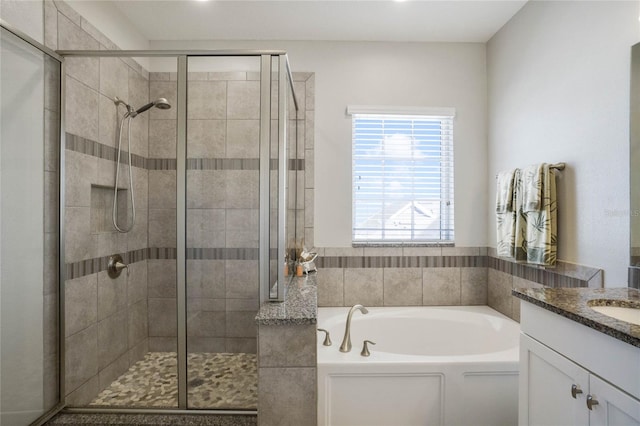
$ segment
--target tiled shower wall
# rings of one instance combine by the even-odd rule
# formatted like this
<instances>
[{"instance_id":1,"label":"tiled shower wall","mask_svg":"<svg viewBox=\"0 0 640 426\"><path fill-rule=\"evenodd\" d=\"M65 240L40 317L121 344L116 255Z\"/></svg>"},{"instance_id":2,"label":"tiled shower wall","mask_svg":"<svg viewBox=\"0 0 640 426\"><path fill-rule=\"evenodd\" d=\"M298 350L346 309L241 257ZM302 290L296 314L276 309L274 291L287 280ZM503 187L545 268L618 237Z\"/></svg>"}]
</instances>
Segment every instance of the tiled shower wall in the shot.
<instances>
[{"instance_id":1,"label":"tiled shower wall","mask_svg":"<svg viewBox=\"0 0 640 426\"><path fill-rule=\"evenodd\" d=\"M602 287L602 270L561 262L553 269L545 269L513 262L495 257L495 250L482 247L437 247L373 248L319 248L318 268L318 306L350 306L359 303L369 306L396 306L487 305L519 322L519 300L510 295L513 288L542 286L557 287Z\"/></svg>"},{"instance_id":2,"label":"tiled shower wall","mask_svg":"<svg viewBox=\"0 0 640 426\"><path fill-rule=\"evenodd\" d=\"M256 328L254 319L259 303L258 273L259 177L260 82L258 72L193 72L188 74L187 172L187 327L189 352L256 352ZM153 110L150 115L149 156L163 160L164 169L149 171L149 243L151 247L175 248L176 173L175 168L176 118L170 111ZM149 348L153 351L176 350L176 325L175 260L149 260ZM150 73L150 98L166 97L173 103L176 95L176 73ZM298 117L305 117L305 85L311 74L294 73L296 91L301 108ZM299 147L297 159L304 159L304 139L305 119L300 119L297 124ZM290 107L289 142L295 144L296 116ZM299 205L304 206L304 173L299 173ZM277 120L272 120L272 130L277 132ZM301 208L298 223L304 220ZM273 117L278 117L274 102ZM290 157L297 158L294 149Z\"/></svg>"},{"instance_id":3,"label":"tiled shower wall","mask_svg":"<svg viewBox=\"0 0 640 426\"><path fill-rule=\"evenodd\" d=\"M115 179L116 107L112 99L116 96L134 105L142 105L148 102L148 73L133 61L116 58L67 58L65 80L66 86L65 213L65 258L67 269L65 284L65 312L66 382L67 402L71 405L85 405L104 387L126 370L147 352L147 260L139 254L147 251L147 192L148 172L143 166L148 155L147 116L138 117L132 121L132 152L136 154L134 172L137 217L134 229L129 234L121 234L109 228L112 194ZM45 40L48 46L57 49L116 49L114 45L65 3L45 1ZM114 280L109 278L105 270L106 256L124 252L130 270ZM121 197L122 205L120 217L127 220L127 197ZM122 176L119 186L126 189L128 181L126 171Z\"/></svg>"}]
</instances>

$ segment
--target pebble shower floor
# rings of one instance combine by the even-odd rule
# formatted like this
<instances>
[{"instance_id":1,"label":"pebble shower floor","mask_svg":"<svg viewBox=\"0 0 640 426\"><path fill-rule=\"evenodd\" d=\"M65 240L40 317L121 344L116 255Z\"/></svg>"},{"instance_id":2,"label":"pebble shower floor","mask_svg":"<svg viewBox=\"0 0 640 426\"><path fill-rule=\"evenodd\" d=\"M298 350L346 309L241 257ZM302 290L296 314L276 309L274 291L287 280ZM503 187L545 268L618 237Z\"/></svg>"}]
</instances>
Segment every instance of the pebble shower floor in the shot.
<instances>
[{"instance_id":1,"label":"pebble shower floor","mask_svg":"<svg viewBox=\"0 0 640 426\"><path fill-rule=\"evenodd\" d=\"M188 400L189 408L206 409L236 409L253 410L257 408L257 363L255 354L239 353L188 353ZM177 407L177 356L175 352L150 352L99 394L90 404L91 407L124 407L128 408Z\"/></svg>"}]
</instances>

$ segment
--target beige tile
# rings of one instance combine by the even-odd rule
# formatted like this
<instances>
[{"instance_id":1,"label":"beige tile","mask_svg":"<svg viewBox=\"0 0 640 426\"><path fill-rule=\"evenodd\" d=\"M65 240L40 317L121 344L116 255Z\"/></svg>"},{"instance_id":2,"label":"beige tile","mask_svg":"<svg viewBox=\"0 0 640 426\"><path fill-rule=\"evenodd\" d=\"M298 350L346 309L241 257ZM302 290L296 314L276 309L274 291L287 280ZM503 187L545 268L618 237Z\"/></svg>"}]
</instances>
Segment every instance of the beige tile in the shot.
<instances>
[{"instance_id":1,"label":"beige tile","mask_svg":"<svg viewBox=\"0 0 640 426\"><path fill-rule=\"evenodd\" d=\"M385 268L383 272L384 278L384 306L421 306L423 297L422 274L422 268Z\"/></svg>"},{"instance_id":2,"label":"beige tile","mask_svg":"<svg viewBox=\"0 0 640 426\"><path fill-rule=\"evenodd\" d=\"M256 170L227 170L226 175L225 196L227 208L250 208L255 209L259 208L259 172Z\"/></svg>"},{"instance_id":3,"label":"beige tile","mask_svg":"<svg viewBox=\"0 0 640 426\"><path fill-rule=\"evenodd\" d=\"M65 205L69 207L89 207L91 204L91 184L97 180L98 166L98 158L68 150L66 150L65 167Z\"/></svg>"},{"instance_id":4,"label":"beige tile","mask_svg":"<svg viewBox=\"0 0 640 426\"><path fill-rule=\"evenodd\" d=\"M149 340L148 347L150 352L177 352L177 337L150 337Z\"/></svg>"},{"instance_id":5,"label":"beige tile","mask_svg":"<svg viewBox=\"0 0 640 426\"><path fill-rule=\"evenodd\" d=\"M149 158L176 158L176 140L177 136L175 119L149 119Z\"/></svg>"},{"instance_id":6,"label":"beige tile","mask_svg":"<svg viewBox=\"0 0 640 426\"><path fill-rule=\"evenodd\" d=\"M226 260L225 264L226 298L243 298L254 299L259 295L258 276L258 260Z\"/></svg>"},{"instance_id":7,"label":"beige tile","mask_svg":"<svg viewBox=\"0 0 640 426\"><path fill-rule=\"evenodd\" d=\"M101 94L113 99L117 97L131 104L132 102L129 95L129 69L125 63L120 58L108 57L99 58L100 64L100 92Z\"/></svg>"},{"instance_id":8,"label":"beige tile","mask_svg":"<svg viewBox=\"0 0 640 426\"><path fill-rule=\"evenodd\" d=\"M114 279L109 277L106 271L98 272L98 322L127 307L127 279L126 272L122 273L119 277Z\"/></svg>"},{"instance_id":9,"label":"beige tile","mask_svg":"<svg viewBox=\"0 0 640 426\"><path fill-rule=\"evenodd\" d=\"M187 297L192 298L225 298L225 260L187 259Z\"/></svg>"},{"instance_id":10,"label":"beige tile","mask_svg":"<svg viewBox=\"0 0 640 426\"><path fill-rule=\"evenodd\" d=\"M316 327L313 325L292 325L270 326L260 325L258 332L259 363L260 367L316 367Z\"/></svg>"},{"instance_id":11,"label":"beige tile","mask_svg":"<svg viewBox=\"0 0 640 426\"><path fill-rule=\"evenodd\" d=\"M260 83L253 81L231 81L227 83L228 87L226 111L227 118L232 119L251 119L256 120L260 118Z\"/></svg>"},{"instance_id":12,"label":"beige tile","mask_svg":"<svg viewBox=\"0 0 640 426\"><path fill-rule=\"evenodd\" d=\"M65 281L65 336L68 337L96 323L97 319L97 274L85 275L87 276Z\"/></svg>"},{"instance_id":13,"label":"beige tile","mask_svg":"<svg viewBox=\"0 0 640 426\"><path fill-rule=\"evenodd\" d=\"M176 298L176 260L148 260L148 298ZM188 276L188 281L192 279L190 273Z\"/></svg>"},{"instance_id":14,"label":"beige tile","mask_svg":"<svg viewBox=\"0 0 640 426\"><path fill-rule=\"evenodd\" d=\"M98 369L101 370L113 362L122 355L125 355L128 349L128 336L127 331L128 322L127 311L126 308L111 315L98 323Z\"/></svg>"},{"instance_id":15,"label":"beige tile","mask_svg":"<svg viewBox=\"0 0 640 426\"><path fill-rule=\"evenodd\" d=\"M226 192L227 176L226 171L212 170L187 170L187 208L207 208L209 209L226 207Z\"/></svg>"},{"instance_id":16,"label":"beige tile","mask_svg":"<svg viewBox=\"0 0 640 426\"><path fill-rule=\"evenodd\" d=\"M45 46L53 50L58 50L58 43L57 39L58 35L58 12L56 7L52 0L44 0L44 42Z\"/></svg>"},{"instance_id":17,"label":"beige tile","mask_svg":"<svg viewBox=\"0 0 640 426\"><path fill-rule=\"evenodd\" d=\"M478 256L480 252L480 247L442 247L442 256Z\"/></svg>"},{"instance_id":18,"label":"beige tile","mask_svg":"<svg viewBox=\"0 0 640 426\"><path fill-rule=\"evenodd\" d=\"M226 120L227 131L226 152L226 158L259 158L259 140L260 120Z\"/></svg>"},{"instance_id":19,"label":"beige tile","mask_svg":"<svg viewBox=\"0 0 640 426\"><path fill-rule=\"evenodd\" d=\"M325 256L330 257L355 256L353 257L360 256L360 257L364 256L364 249L361 247L325 247Z\"/></svg>"},{"instance_id":20,"label":"beige tile","mask_svg":"<svg viewBox=\"0 0 640 426\"><path fill-rule=\"evenodd\" d=\"M187 234L186 239L187 247L192 248L209 248L224 247L225 241L225 209L187 209Z\"/></svg>"},{"instance_id":21,"label":"beige tile","mask_svg":"<svg viewBox=\"0 0 640 426\"><path fill-rule=\"evenodd\" d=\"M128 305L131 305L141 300L147 300L147 284L148 280L147 267L147 260L128 264L127 289L128 294L127 299Z\"/></svg>"},{"instance_id":22,"label":"beige tile","mask_svg":"<svg viewBox=\"0 0 640 426\"><path fill-rule=\"evenodd\" d=\"M383 306L383 268L372 268L368 269L362 268L346 268L344 271L344 303L347 307L356 304L362 304L369 307L374 306Z\"/></svg>"},{"instance_id":23,"label":"beige tile","mask_svg":"<svg viewBox=\"0 0 640 426\"><path fill-rule=\"evenodd\" d=\"M128 347L132 348L147 340L148 336L148 308L147 299L143 299L134 304L129 306L128 311Z\"/></svg>"},{"instance_id":24,"label":"beige tile","mask_svg":"<svg viewBox=\"0 0 640 426\"><path fill-rule=\"evenodd\" d=\"M303 222L305 227L313 227L315 223L314 220L315 217L314 212L314 189L305 189L304 196L304 208L303 206L304 221Z\"/></svg>"},{"instance_id":25,"label":"beige tile","mask_svg":"<svg viewBox=\"0 0 640 426\"><path fill-rule=\"evenodd\" d=\"M423 268L423 303L425 306L440 305L460 305L461 301L461 284L460 279L461 273L460 268Z\"/></svg>"},{"instance_id":26,"label":"beige tile","mask_svg":"<svg viewBox=\"0 0 640 426\"><path fill-rule=\"evenodd\" d=\"M58 113L47 109L44 112L45 117L44 124L44 131L45 149L44 153L45 171L56 172L59 170L59 146L60 148L59 140L60 134L59 130Z\"/></svg>"},{"instance_id":27,"label":"beige tile","mask_svg":"<svg viewBox=\"0 0 640 426\"><path fill-rule=\"evenodd\" d=\"M344 272L343 268L322 268L318 271L317 278L318 306L326 307L331 306L344 306Z\"/></svg>"},{"instance_id":28,"label":"beige tile","mask_svg":"<svg viewBox=\"0 0 640 426\"><path fill-rule=\"evenodd\" d=\"M225 345L225 337L197 337L187 336L187 346L190 353L204 352L213 353L222 353L226 352Z\"/></svg>"},{"instance_id":29,"label":"beige tile","mask_svg":"<svg viewBox=\"0 0 640 426\"><path fill-rule=\"evenodd\" d=\"M149 209L149 220L148 224L149 232L149 245L152 247L176 247L176 209Z\"/></svg>"},{"instance_id":30,"label":"beige tile","mask_svg":"<svg viewBox=\"0 0 640 426\"><path fill-rule=\"evenodd\" d=\"M306 80L305 85L306 98L305 101L305 111L313 111L315 108L315 74L313 74Z\"/></svg>"},{"instance_id":31,"label":"beige tile","mask_svg":"<svg viewBox=\"0 0 640 426\"><path fill-rule=\"evenodd\" d=\"M225 158L226 129L225 120L206 120L202 119L196 120L192 119L188 120L187 141L187 158Z\"/></svg>"},{"instance_id":32,"label":"beige tile","mask_svg":"<svg viewBox=\"0 0 640 426\"><path fill-rule=\"evenodd\" d=\"M227 94L227 83L216 81L194 81L188 83L188 119L227 119L225 107Z\"/></svg>"},{"instance_id":33,"label":"beige tile","mask_svg":"<svg viewBox=\"0 0 640 426\"><path fill-rule=\"evenodd\" d=\"M512 285L512 276L507 274L490 268L488 271L488 305L492 308L508 316L512 316L513 310L512 304L513 300L511 295Z\"/></svg>"},{"instance_id":34,"label":"beige tile","mask_svg":"<svg viewBox=\"0 0 640 426\"><path fill-rule=\"evenodd\" d=\"M90 207L67 207L65 210L65 261L69 263L87 259L93 258L96 249L97 241L95 237L90 232Z\"/></svg>"},{"instance_id":35,"label":"beige tile","mask_svg":"<svg viewBox=\"0 0 640 426\"><path fill-rule=\"evenodd\" d=\"M71 390L67 388L68 393L65 400L66 405L70 407L82 407L88 405L98 394L100 390L99 387L99 376L96 375L92 377L78 388L70 392Z\"/></svg>"},{"instance_id":36,"label":"beige tile","mask_svg":"<svg viewBox=\"0 0 640 426\"><path fill-rule=\"evenodd\" d=\"M289 426L314 425L317 421L316 398L317 391L316 368L312 367L304 367L302 368L258 368L258 379L262 389L269 389L269 392L259 392L258 409L260 413L260 426ZM284 417L282 413L287 413Z\"/></svg>"},{"instance_id":37,"label":"beige tile","mask_svg":"<svg viewBox=\"0 0 640 426\"><path fill-rule=\"evenodd\" d=\"M65 343L66 352L65 361L65 387L67 394L74 391L98 373L98 335L97 331L98 327L96 324L66 338Z\"/></svg>"},{"instance_id":38,"label":"beige tile","mask_svg":"<svg viewBox=\"0 0 640 426\"><path fill-rule=\"evenodd\" d=\"M95 50L99 49L99 43L74 23L65 16L58 15L58 49L65 50ZM100 69L99 62L99 58L83 57L65 58L66 74L72 77L97 91L99 87L99 73Z\"/></svg>"},{"instance_id":39,"label":"beige tile","mask_svg":"<svg viewBox=\"0 0 640 426\"><path fill-rule=\"evenodd\" d=\"M249 353L253 354L257 353L257 340L254 336L254 338L225 338L225 351L229 353Z\"/></svg>"},{"instance_id":40,"label":"beige tile","mask_svg":"<svg viewBox=\"0 0 640 426\"><path fill-rule=\"evenodd\" d=\"M219 80L223 81L234 80L238 80L243 81L247 79L247 73L239 71L234 71L230 72L208 72L208 80Z\"/></svg>"},{"instance_id":41,"label":"beige tile","mask_svg":"<svg viewBox=\"0 0 640 426\"><path fill-rule=\"evenodd\" d=\"M246 311L229 311L225 313L227 318L226 325L226 337L251 338L257 338L257 325L255 321L256 312Z\"/></svg>"},{"instance_id":42,"label":"beige tile","mask_svg":"<svg viewBox=\"0 0 640 426\"><path fill-rule=\"evenodd\" d=\"M148 140L149 118L146 113L137 116L131 120L131 153L148 158ZM127 149L128 151L128 144Z\"/></svg>"},{"instance_id":43,"label":"beige tile","mask_svg":"<svg viewBox=\"0 0 640 426\"><path fill-rule=\"evenodd\" d=\"M129 362L129 366L130 366L143 359L145 355L149 352L149 341L147 337L142 341L129 350L128 354Z\"/></svg>"},{"instance_id":44,"label":"beige tile","mask_svg":"<svg viewBox=\"0 0 640 426\"><path fill-rule=\"evenodd\" d=\"M187 335L190 337L225 337L226 315L225 311L198 311L187 316Z\"/></svg>"},{"instance_id":45,"label":"beige tile","mask_svg":"<svg viewBox=\"0 0 640 426\"><path fill-rule=\"evenodd\" d=\"M98 376L99 380L99 388L103 389L107 387L121 375L125 373L129 368L129 358L128 353L125 353L110 364L101 370Z\"/></svg>"},{"instance_id":46,"label":"beige tile","mask_svg":"<svg viewBox=\"0 0 640 426\"><path fill-rule=\"evenodd\" d=\"M118 253L122 253L127 251L127 235L119 232L101 232L96 235L97 243L95 255L96 257L109 256Z\"/></svg>"},{"instance_id":47,"label":"beige tile","mask_svg":"<svg viewBox=\"0 0 640 426\"><path fill-rule=\"evenodd\" d=\"M149 207L153 209L171 209L175 207L176 203L176 170L149 170Z\"/></svg>"},{"instance_id":48,"label":"beige tile","mask_svg":"<svg viewBox=\"0 0 640 426\"><path fill-rule=\"evenodd\" d=\"M305 111L305 149L314 149L315 143L315 115L314 111Z\"/></svg>"},{"instance_id":49,"label":"beige tile","mask_svg":"<svg viewBox=\"0 0 640 426\"><path fill-rule=\"evenodd\" d=\"M124 108L116 108L115 102L103 95L100 95L99 100L99 136L98 141L105 145L117 148L118 142L117 138L118 134L120 120L125 111ZM123 128L122 142L122 146L126 151L127 131L126 122Z\"/></svg>"},{"instance_id":50,"label":"beige tile","mask_svg":"<svg viewBox=\"0 0 640 426\"><path fill-rule=\"evenodd\" d=\"M442 256L442 247L403 247L403 256Z\"/></svg>"},{"instance_id":51,"label":"beige tile","mask_svg":"<svg viewBox=\"0 0 640 426\"><path fill-rule=\"evenodd\" d=\"M98 93L73 78L66 77L66 123L65 131L69 133L93 140L97 141L99 137L99 97Z\"/></svg>"},{"instance_id":52,"label":"beige tile","mask_svg":"<svg viewBox=\"0 0 640 426\"><path fill-rule=\"evenodd\" d=\"M488 275L487 268L479 267L475 268L461 268L461 305L487 305L487 279Z\"/></svg>"},{"instance_id":53,"label":"beige tile","mask_svg":"<svg viewBox=\"0 0 640 426\"><path fill-rule=\"evenodd\" d=\"M148 301L148 313L149 317L148 321L149 337L170 337L177 336L177 312L176 299L168 298L160 299L150 298Z\"/></svg>"},{"instance_id":54,"label":"beige tile","mask_svg":"<svg viewBox=\"0 0 640 426\"><path fill-rule=\"evenodd\" d=\"M128 102L133 105L139 108L141 106L149 102L149 81L138 72L128 66L128 83L129 95Z\"/></svg>"},{"instance_id":55,"label":"beige tile","mask_svg":"<svg viewBox=\"0 0 640 426\"><path fill-rule=\"evenodd\" d=\"M127 235L127 244L128 250L136 250L145 248L149 246L148 241L148 213L146 209L141 209L137 207L137 211L135 223L132 230Z\"/></svg>"}]
</instances>

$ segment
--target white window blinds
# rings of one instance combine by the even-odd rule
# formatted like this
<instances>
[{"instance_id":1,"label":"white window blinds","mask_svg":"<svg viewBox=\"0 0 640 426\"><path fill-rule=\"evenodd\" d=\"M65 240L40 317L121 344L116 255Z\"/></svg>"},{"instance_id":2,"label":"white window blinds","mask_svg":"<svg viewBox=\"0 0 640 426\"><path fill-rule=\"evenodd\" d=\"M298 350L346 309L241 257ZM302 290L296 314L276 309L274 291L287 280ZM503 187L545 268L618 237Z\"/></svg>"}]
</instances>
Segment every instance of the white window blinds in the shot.
<instances>
[{"instance_id":1,"label":"white window blinds","mask_svg":"<svg viewBox=\"0 0 640 426\"><path fill-rule=\"evenodd\" d=\"M453 123L454 113L453 109L427 110L428 114L405 114L406 110L396 110L391 114L371 113L372 107L357 108L351 106L347 112L352 113L353 175L353 232L352 239L354 243L405 243L454 242L454 204Z\"/></svg>"}]
</instances>

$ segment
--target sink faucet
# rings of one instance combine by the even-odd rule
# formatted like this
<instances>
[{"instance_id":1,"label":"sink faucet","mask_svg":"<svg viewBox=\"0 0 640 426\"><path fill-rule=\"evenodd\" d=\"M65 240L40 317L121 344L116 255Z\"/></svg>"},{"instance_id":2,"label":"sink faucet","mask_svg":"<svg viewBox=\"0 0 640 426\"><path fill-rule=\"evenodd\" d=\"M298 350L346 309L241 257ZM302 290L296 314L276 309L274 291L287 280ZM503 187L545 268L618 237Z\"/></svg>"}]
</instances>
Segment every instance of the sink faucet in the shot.
<instances>
[{"instance_id":1,"label":"sink faucet","mask_svg":"<svg viewBox=\"0 0 640 426\"><path fill-rule=\"evenodd\" d=\"M368 312L367 308L360 304L355 304L349 311L347 318L344 337L341 345L339 350L342 352L349 352L352 347L350 336L350 331L352 315L356 310L360 310L363 314L367 314Z\"/></svg>"}]
</instances>

